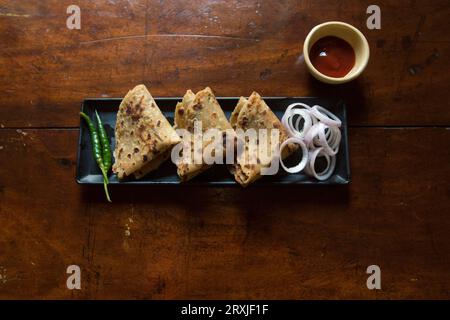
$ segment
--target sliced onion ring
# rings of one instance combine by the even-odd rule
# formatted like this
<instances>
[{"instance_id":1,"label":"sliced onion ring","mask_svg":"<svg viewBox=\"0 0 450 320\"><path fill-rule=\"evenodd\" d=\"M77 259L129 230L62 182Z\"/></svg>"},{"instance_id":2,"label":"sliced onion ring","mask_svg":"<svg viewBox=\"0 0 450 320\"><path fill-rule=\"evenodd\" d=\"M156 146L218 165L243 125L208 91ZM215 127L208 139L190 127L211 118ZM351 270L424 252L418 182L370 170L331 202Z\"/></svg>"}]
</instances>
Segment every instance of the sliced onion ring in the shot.
<instances>
[{"instance_id":1,"label":"sliced onion ring","mask_svg":"<svg viewBox=\"0 0 450 320\"><path fill-rule=\"evenodd\" d=\"M303 138L306 132L311 128L312 124L312 122L310 114L307 110L297 109L293 109L295 110L291 110L289 115L288 115L286 119L287 125L292 133L293 133L292 136L299 138ZM300 116L299 117L296 122L295 127L293 124L293 117L296 115ZM300 129L300 121L303 117L304 121L304 124L302 129Z\"/></svg>"},{"instance_id":2,"label":"sliced onion ring","mask_svg":"<svg viewBox=\"0 0 450 320\"><path fill-rule=\"evenodd\" d=\"M290 114L293 110L297 109L302 110L309 112L310 117L312 121L312 125L316 124L318 121L316 117L309 111L311 111L311 107L308 105L304 103L291 103L286 109L285 115L288 114ZM294 127L297 128L299 127L301 118L298 118L295 123Z\"/></svg>"},{"instance_id":3,"label":"sliced onion ring","mask_svg":"<svg viewBox=\"0 0 450 320\"><path fill-rule=\"evenodd\" d=\"M293 103L287 107L286 111L282 118L282 123L291 137L280 145L280 153L287 144L292 143L300 145L302 149L302 159L299 164L291 168L286 168L281 158L280 161L281 165L286 172L292 173L296 173L304 170L305 174L312 176L321 181L329 179L335 170L336 164L336 155L339 150L342 134L339 128L342 124L341 120L330 111L318 105L311 107L302 103ZM320 172L316 172L315 164L316 158L325 158L327 164L325 169ZM301 127L302 118L305 122ZM299 117L294 121L296 115Z\"/></svg>"},{"instance_id":4,"label":"sliced onion ring","mask_svg":"<svg viewBox=\"0 0 450 320\"><path fill-rule=\"evenodd\" d=\"M334 172L334 171L336 164L336 157L334 156L330 156L324 152L323 148L318 148L309 153L309 161L308 170L304 170L309 174L315 177L317 180L322 181L329 179ZM315 162L317 158L320 154L321 155L326 158L327 163L327 167L321 172L317 173L315 169Z\"/></svg>"},{"instance_id":5,"label":"sliced onion ring","mask_svg":"<svg viewBox=\"0 0 450 320\"><path fill-rule=\"evenodd\" d=\"M317 123L312 126L311 127L305 135L304 137L304 141L308 148L313 147L314 147L314 139L319 133L319 131L325 131L325 130L328 126L320 122L318 123Z\"/></svg>"},{"instance_id":6,"label":"sliced onion ring","mask_svg":"<svg viewBox=\"0 0 450 320\"><path fill-rule=\"evenodd\" d=\"M313 116L309 110L304 110L300 109L299 111L301 111L307 113L309 117L310 120L311 118L311 125L313 125L317 123L318 122L317 118ZM297 131L300 126L300 122L303 117L298 117L294 125L294 128L297 128ZM303 127L302 131L305 131L304 126Z\"/></svg>"},{"instance_id":7,"label":"sliced onion ring","mask_svg":"<svg viewBox=\"0 0 450 320\"><path fill-rule=\"evenodd\" d=\"M302 114L306 116L305 110L306 111L308 111L312 108L308 105L303 103L292 103L287 107L285 112L282 118L282 123L287 130L290 136L293 137L300 137L304 136L300 133L299 127L300 122L301 118L305 118L306 117L302 116L298 119L297 120L295 126L293 125L292 120L293 116L297 114L297 115L301 115L297 112L303 110ZM316 118L312 119L309 113L308 114L311 120L312 124L316 123L317 122ZM293 109L295 108L299 109L297 110ZM299 133L296 133L296 131L299 131Z\"/></svg>"},{"instance_id":8,"label":"sliced onion ring","mask_svg":"<svg viewBox=\"0 0 450 320\"><path fill-rule=\"evenodd\" d=\"M289 124L289 120L291 116L291 113L286 112L283 116L281 121L285 129L287 130L290 137L294 137L295 135L295 133L293 129Z\"/></svg>"},{"instance_id":9,"label":"sliced onion ring","mask_svg":"<svg viewBox=\"0 0 450 320\"><path fill-rule=\"evenodd\" d=\"M308 150L304 142L300 139L295 137L291 137L284 141L280 146L280 163L282 167L286 172L291 173L297 173L303 170L307 164L308 162ZM285 166L283 160L281 156L283 150L286 145L292 143L294 143L300 146L302 150L302 158L301 160L296 166L289 168Z\"/></svg>"},{"instance_id":10,"label":"sliced onion ring","mask_svg":"<svg viewBox=\"0 0 450 320\"><path fill-rule=\"evenodd\" d=\"M311 114L313 115L319 120L325 124L330 126L334 126L341 127L342 123L340 119L335 115L328 110L318 105L316 105L311 108Z\"/></svg>"},{"instance_id":11,"label":"sliced onion ring","mask_svg":"<svg viewBox=\"0 0 450 320\"><path fill-rule=\"evenodd\" d=\"M312 108L308 105L303 103L293 103L289 105L286 109L286 113L289 113L292 109L296 108L309 110Z\"/></svg>"},{"instance_id":12,"label":"sliced onion ring","mask_svg":"<svg viewBox=\"0 0 450 320\"><path fill-rule=\"evenodd\" d=\"M319 130L318 133L318 141L319 146L323 147L323 151L329 155L332 156L336 155L338 151L341 138L341 136L339 128L335 127L330 127L328 131L332 133L327 137L324 130Z\"/></svg>"},{"instance_id":13,"label":"sliced onion ring","mask_svg":"<svg viewBox=\"0 0 450 320\"><path fill-rule=\"evenodd\" d=\"M329 142L330 146L334 151L335 149L335 153L337 153L339 149L342 136L340 129L336 127L332 127L332 130L334 130L334 136L333 134L334 139Z\"/></svg>"},{"instance_id":14,"label":"sliced onion ring","mask_svg":"<svg viewBox=\"0 0 450 320\"><path fill-rule=\"evenodd\" d=\"M341 138L341 133L338 127L334 126L330 127L320 122L305 135L305 141L308 147L309 148L322 147L327 154L331 156L336 155L339 149Z\"/></svg>"}]
</instances>

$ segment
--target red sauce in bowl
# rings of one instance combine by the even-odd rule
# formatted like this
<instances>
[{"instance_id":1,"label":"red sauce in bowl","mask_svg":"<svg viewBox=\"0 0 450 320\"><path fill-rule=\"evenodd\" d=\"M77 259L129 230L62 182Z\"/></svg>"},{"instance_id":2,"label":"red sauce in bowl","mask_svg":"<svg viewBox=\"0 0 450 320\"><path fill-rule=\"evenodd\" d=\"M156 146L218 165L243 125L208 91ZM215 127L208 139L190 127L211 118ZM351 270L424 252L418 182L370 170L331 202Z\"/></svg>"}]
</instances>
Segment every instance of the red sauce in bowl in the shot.
<instances>
[{"instance_id":1,"label":"red sauce in bowl","mask_svg":"<svg viewBox=\"0 0 450 320\"><path fill-rule=\"evenodd\" d=\"M320 39L312 45L309 55L311 62L316 69L321 73L327 76L337 78L343 77L349 73L355 64L355 54L351 45L343 39L332 36L327 36Z\"/></svg>"}]
</instances>

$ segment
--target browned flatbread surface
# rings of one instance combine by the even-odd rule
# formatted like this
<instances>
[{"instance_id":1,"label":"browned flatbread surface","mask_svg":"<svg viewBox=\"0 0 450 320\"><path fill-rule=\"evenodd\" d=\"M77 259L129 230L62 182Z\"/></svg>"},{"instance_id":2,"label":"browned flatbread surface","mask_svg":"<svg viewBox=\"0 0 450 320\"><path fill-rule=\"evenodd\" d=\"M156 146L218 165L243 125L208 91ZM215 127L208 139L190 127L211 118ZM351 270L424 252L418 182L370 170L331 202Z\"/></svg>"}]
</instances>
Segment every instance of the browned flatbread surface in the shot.
<instances>
[{"instance_id":1,"label":"browned flatbread surface","mask_svg":"<svg viewBox=\"0 0 450 320\"><path fill-rule=\"evenodd\" d=\"M178 129L186 129L190 134L192 159L194 159L194 152L203 152L203 149L194 151L193 143L195 123L201 120L202 128L202 133L213 128L221 131L232 130L232 128L219 104L216 99L214 94L210 88L207 87L195 94L189 89L184 96L182 102L177 104L175 112L175 127ZM185 181L189 180L210 167L210 165L203 163L196 163L192 161L188 163L183 162L177 163L177 172L181 180ZM212 143L214 139L209 140L203 140L203 148Z\"/></svg>"},{"instance_id":2,"label":"browned flatbread surface","mask_svg":"<svg viewBox=\"0 0 450 320\"><path fill-rule=\"evenodd\" d=\"M168 157L160 156L174 145L181 141L180 138L168 121L164 116L150 93L144 85L139 85L128 92L120 105L117 117L115 132L116 144L114 152L115 162L113 166L113 171L118 174L119 180L136 172L137 179L150 171L155 169Z\"/></svg>"},{"instance_id":3,"label":"browned flatbread surface","mask_svg":"<svg viewBox=\"0 0 450 320\"><path fill-rule=\"evenodd\" d=\"M288 138L288 133L282 125L280 121L261 97L258 93L254 92L248 99L241 97L231 116L230 122L234 130L240 129L244 131L253 129L258 133L260 129L268 129L268 135L270 138L271 130L276 129L279 131L279 145ZM256 159L256 163L240 163L237 161L231 170L234 175L237 182L245 187L261 177L261 168L270 166L270 162L275 155L270 153L272 141L269 139L267 147L268 149L267 154L273 156L263 162L259 157L256 148L251 148L249 144L253 142L245 138L245 142L241 140L244 146L243 155L247 160L251 158ZM288 145L283 151L282 158L284 159L296 150L296 145ZM260 142L256 142L258 148Z\"/></svg>"}]
</instances>

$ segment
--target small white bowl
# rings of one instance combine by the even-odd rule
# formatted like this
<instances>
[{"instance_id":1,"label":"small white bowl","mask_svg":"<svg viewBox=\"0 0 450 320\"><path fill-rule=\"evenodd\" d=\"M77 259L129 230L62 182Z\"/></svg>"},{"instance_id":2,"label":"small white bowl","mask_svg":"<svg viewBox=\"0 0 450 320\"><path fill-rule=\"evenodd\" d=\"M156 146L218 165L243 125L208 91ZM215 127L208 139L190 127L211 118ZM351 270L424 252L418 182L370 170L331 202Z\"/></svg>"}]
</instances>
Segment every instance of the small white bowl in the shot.
<instances>
[{"instance_id":1,"label":"small white bowl","mask_svg":"<svg viewBox=\"0 0 450 320\"><path fill-rule=\"evenodd\" d=\"M370 50L367 40L359 30L351 25L346 23L335 21L331 21L316 26L310 31L305 40L303 47L303 53L305 62L309 71L314 77L320 81L331 84L339 84L348 82L358 77L364 70L368 63L370 55ZM334 36L342 39L351 45L355 53L355 64L348 74L343 77L336 78L325 75L318 71L313 65L308 54L315 42L326 36Z\"/></svg>"}]
</instances>

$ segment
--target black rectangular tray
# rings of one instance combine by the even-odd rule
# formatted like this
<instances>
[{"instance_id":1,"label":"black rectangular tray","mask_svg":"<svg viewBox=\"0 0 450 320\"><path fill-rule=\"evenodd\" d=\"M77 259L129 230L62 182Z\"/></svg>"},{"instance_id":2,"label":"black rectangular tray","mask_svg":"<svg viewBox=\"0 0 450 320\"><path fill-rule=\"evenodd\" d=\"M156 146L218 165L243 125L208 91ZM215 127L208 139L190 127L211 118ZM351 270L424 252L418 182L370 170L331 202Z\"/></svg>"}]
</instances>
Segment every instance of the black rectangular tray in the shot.
<instances>
[{"instance_id":1,"label":"black rectangular tray","mask_svg":"<svg viewBox=\"0 0 450 320\"><path fill-rule=\"evenodd\" d=\"M301 173L297 174L288 174L280 167L278 174L271 176L264 176L252 185L303 185L307 184L316 185L348 184L350 180L346 107L343 101L335 99L306 97L264 97L265 101L280 120L288 105L295 102L301 102L310 105L319 104L336 114L342 120L342 139L340 149L337 155L335 172L327 181L318 181ZM139 180L130 179L125 181L119 181L116 175L110 174L110 183L123 185L132 184L155 185L182 185L205 186L232 186L237 184L225 165L215 165L189 181L181 183L176 171L176 167L169 159L157 169ZM102 176L92 155L90 139L88 128L84 123L80 121L80 128L77 161L76 180L78 184L103 184ZM99 113L109 137L113 151L115 143L114 132L117 112L122 99L118 98L100 98L96 99L85 99L82 105L82 111L93 119L95 109ZM171 124L173 124L173 115L177 102L181 101L182 97L172 98L155 98L157 104ZM239 97L217 97L218 101L228 118L235 107Z\"/></svg>"}]
</instances>

